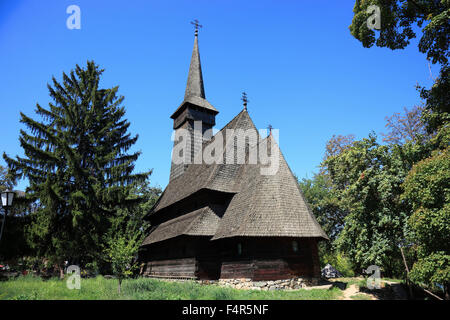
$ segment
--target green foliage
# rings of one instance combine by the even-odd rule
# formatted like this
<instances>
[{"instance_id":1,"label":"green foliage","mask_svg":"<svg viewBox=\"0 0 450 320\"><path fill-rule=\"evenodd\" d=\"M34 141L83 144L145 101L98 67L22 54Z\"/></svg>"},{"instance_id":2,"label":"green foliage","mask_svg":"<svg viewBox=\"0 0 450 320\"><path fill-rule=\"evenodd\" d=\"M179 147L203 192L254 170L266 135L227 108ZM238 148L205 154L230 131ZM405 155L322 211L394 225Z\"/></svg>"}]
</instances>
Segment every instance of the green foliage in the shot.
<instances>
[{"instance_id":1,"label":"green foliage","mask_svg":"<svg viewBox=\"0 0 450 320\"><path fill-rule=\"evenodd\" d=\"M439 63L443 64L447 63L449 54L448 47L450 40L450 26L449 22L450 14L450 1L446 0L435 1L405 0L356 0L353 11L354 15L352 22L349 28L352 35L362 43L364 47L372 47L374 44L379 47L386 47L393 50L398 49L403 49L409 45L411 39L416 38L416 34L412 28L416 25L422 29L422 35L419 41L418 47L420 52L427 54L427 59L432 61L432 63ZM367 21L370 15L366 9L371 5L376 5L380 8L381 20L381 29L375 32L367 27Z\"/></svg>"},{"instance_id":2,"label":"green foliage","mask_svg":"<svg viewBox=\"0 0 450 320\"><path fill-rule=\"evenodd\" d=\"M149 181L145 180L146 181L133 183L130 199L141 199L139 205L128 208L119 209L116 214L111 220L111 227L105 235L104 238L105 245L104 250L106 261L110 262L113 274L117 276L119 280L119 291L120 293L122 279L132 276L137 267L137 256L140 245L145 235L145 232L148 226L148 222L144 220L145 216L156 201L161 193L161 189L151 187Z\"/></svg>"},{"instance_id":3,"label":"green foliage","mask_svg":"<svg viewBox=\"0 0 450 320\"><path fill-rule=\"evenodd\" d=\"M438 284L445 285L447 293L450 279L450 255L446 252L440 251L442 252L436 252L418 260L414 265L411 271L410 275L410 279L414 282L424 284L436 290L439 288L435 285Z\"/></svg>"},{"instance_id":4,"label":"green foliage","mask_svg":"<svg viewBox=\"0 0 450 320\"><path fill-rule=\"evenodd\" d=\"M317 220L325 232L330 237L331 242L325 242L330 246L332 242L337 238L344 225L344 219L348 212L338 193L335 189L332 188L332 182L328 175L324 173L314 175L313 179L303 179L298 183Z\"/></svg>"},{"instance_id":5,"label":"green foliage","mask_svg":"<svg viewBox=\"0 0 450 320\"><path fill-rule=\"evenodd\" d=\"M137 254L142 239L138 233L131 235L121 234L119 233L109 238L106 245L105 249L105 253L111 265L113 273L118 277L119 281L119 294L121 290L121 283L123 278L126 278L132 275L134 270L137 268L137 263L132 261Z\"/></svg>"},{"instance_id":6,"label":"green foliage","mask_svg":"<svg viewBox=\"0 0 450 320\"><path fill-rule=\"evenodd\" d=\"M411 203L414 212L408 221L408 226L411 230L410 239L416 248L419 259L414 265L410 275L412 280L433 287L435 283L446 284L450 282L450 163L450 147L442 151L435 151L432 156L417 163L410 172L405 182L405 188L404 199Z\"/></svg>"},{"instance_id":7,"label":"green foliage","mask_svg":"<svg viewBox=\"0 0 450 320\"><path fill-rule=\"evenodd\" d=\"M432 149L444 149L449 145L450 137L450 76L449 78L450 69L448 65L444 65L441 69L439 76L435 81L433 85L429 90L419 87L421 98L426 101L424 112L422 118L426 125L427 132L433 136L430 142Z\"/></svg>"},{"instance_id":8,"label":"green foliage","mask_svg":"<svg viewBox=\"0 0 450 320\"><path fill-rule=\"evenodd\" d=\"M320 262L322 268L327 264L331 265L337 270L345 277L351 277L355 276L355 272L353 270L354 267L350 259L343 253L336 250L325 250L322 246L319 250Z\"/></svg>"},{"instance_id":9,"label":"green foliage","mask_svg":"<svg viewBox=\"0 0 450 320\"><path fill-rule=\"evenodd\" d=\"M372 264L379 265L387 270L391 270L392 259L399 256L398 245L404 237L403 232L403 227L408 215L408 210L404 203L400 201L401 190L401 184L407 172L397 148L393 148L377 144L375 134L356 142L337 156L329 157L323 164L329 173L335 188L342 198L349 213L345 218L345 226L340 234L336 244L339 250L344 252L349 256L358 271Z\"/></svg>"},{"instance_id":10,"label":"green foliage","mask_svg":"<svg viewBox=\"0 0 450 320\"><path fill-rule=\"evenodd\" d=\"M63 73L63 79L61 83L53 77L52 85L48 85L50 96L53 100L47 109L37 104L36 112L43 120L37 121L21 113L21 122L25 124L29 131L21 130L19 139L25 155L14 159L4 154L4 158L15 177L28 177L30 185L27 191L27 199L32 202L36 201L39 205L30 215L32 220L27 232L30 244L39 256L44 256L59 264L65 260L82 265L94 261L101 261L101 254L98 249L102 244L102 237L109 230L112 218L116 215L118 208L132 207L141 200L129 197L134 182L145 180L150 173L134 174L134 163L141 153L127 153L137 140L138 136L132 137L127 131L130 124L124 119L125 109L122 105L124 97L118 95L118 87L107 89L99 89L100 78L103 71L93 61L88 61L85 69L78 66L68 74Z\"/></svg>"}]
</instances>

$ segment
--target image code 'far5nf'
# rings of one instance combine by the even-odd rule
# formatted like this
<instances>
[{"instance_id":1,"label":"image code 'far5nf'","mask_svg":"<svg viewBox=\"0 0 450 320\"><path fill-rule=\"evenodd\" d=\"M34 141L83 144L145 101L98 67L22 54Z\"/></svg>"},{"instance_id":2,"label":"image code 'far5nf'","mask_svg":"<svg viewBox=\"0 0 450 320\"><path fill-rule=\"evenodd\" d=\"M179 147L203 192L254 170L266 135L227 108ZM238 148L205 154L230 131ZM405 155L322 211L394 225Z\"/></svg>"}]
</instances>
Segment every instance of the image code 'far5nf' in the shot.
<instances>
[{"instance_id":1,"label":"image code 'far5nf'","mask_svg":"<svg viewBox=\"0 0 450 320\"><path fill-rule=\"evenodd\" d=\"M213 318L217 314L224 313L228 315L234 314L235 315L265 315L269 311L268 304L260 305L245 304L239 305L226 305L226 309L223 309L213 306L198 307L191 304L188 306L183 307L182 314L185 315L208 315Z\"/></svg>"}]
</instances>

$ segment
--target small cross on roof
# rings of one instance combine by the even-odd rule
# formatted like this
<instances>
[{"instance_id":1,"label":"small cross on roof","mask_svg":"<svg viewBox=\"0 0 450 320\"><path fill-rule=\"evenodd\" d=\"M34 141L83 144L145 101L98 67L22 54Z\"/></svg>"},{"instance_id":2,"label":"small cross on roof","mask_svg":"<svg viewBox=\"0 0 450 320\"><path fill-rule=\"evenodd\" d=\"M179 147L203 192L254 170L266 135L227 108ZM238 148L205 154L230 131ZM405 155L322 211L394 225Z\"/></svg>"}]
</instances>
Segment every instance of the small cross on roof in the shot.
<instances>
[{"instance_id":1,"label":"small cross on roof","mask_svg":"<svg viewBox=\"0 0 450 320\"><path fill-rule=\"evenodd\" d=\"M249 101L247 97L247 96L246 92L242 92L242 95L241 100L243 101L243 105L245 110L247 109L247 104Z\"/></svg>"},{"instance_id":2,"label":"small cross on roof","mask_svg":"<svg viewBox=\"0 0 450 320\"><path fill-rule=\"evenodd\" d=\"M199 27L202 28L202 25L200 25L198 20L197 19L193 19L195 20L190 22L190 23L195 26L195 36L197 36L198 35L198 31Z\"/></svg>"}]
</instances>

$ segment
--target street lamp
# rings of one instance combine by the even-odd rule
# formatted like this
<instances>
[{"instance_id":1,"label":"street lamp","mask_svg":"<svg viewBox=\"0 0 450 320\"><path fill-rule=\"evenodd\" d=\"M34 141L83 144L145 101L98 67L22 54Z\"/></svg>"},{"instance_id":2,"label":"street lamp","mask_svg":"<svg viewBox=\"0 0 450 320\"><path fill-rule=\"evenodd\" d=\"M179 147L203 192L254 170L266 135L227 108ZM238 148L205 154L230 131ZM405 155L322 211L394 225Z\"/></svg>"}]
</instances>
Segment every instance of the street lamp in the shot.
<instances>
[{"instance_id":1,"label":"street lamp","mask_svg":"<svg viewBox=\"0 0 450 320\"><path fill-rule=\"evenodd\" d=\"M2 237L2 236L6 218L8 210L12 205L13 200L15 192L7 190L3 192L1 192L1 206L3 207L4 211L4 216L2 221L2 225L0 231L0 242Z\"/></svg>"}]
</instances>

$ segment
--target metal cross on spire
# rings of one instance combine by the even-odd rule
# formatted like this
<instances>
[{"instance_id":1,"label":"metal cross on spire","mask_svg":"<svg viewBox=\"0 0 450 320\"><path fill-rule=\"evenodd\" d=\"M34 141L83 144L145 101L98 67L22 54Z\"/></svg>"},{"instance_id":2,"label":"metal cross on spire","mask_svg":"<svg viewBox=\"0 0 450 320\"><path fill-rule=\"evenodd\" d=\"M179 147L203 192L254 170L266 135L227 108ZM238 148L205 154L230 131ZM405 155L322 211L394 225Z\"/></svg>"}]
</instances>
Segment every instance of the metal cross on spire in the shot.
<instances>
[{"instance_id":1,"label":"metal cross on spire","mask_svg":"<svg viewBox=\"0 0 450 320\"><path fill-rule=\"evenodd\" d=\"M242 96L241 100L243 101L244 110L247 110L247 104L249 101L247 97L247 96L246 92L242 92Z\"/></svg>"},{"instance_id":2,"label":"metal cross on spire","mask_svg":"<svg viewBox=\"0 0 450 320\"><path fill-rule=\"evenodd\" d=\"M197 19L193 19L195 20L190 22L190 23L195 26L195 36L198 36L198 31L199 27L202 28L202 25L200 25L198 20Z\"/></svg>"}]
</instances>

